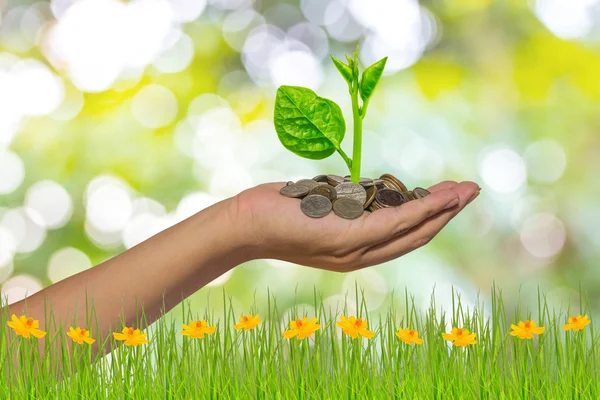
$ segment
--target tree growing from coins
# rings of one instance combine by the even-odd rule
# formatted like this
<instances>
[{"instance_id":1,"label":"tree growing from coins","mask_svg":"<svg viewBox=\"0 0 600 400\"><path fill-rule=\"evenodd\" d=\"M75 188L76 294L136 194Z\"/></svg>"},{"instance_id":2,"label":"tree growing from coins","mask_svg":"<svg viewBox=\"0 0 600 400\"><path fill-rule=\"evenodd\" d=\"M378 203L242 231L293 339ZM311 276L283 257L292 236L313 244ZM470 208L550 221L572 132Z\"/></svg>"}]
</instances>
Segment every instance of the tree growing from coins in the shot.
<instances>
[{"instance_id":1,"label":"tree growing from coins","mask_svg":"<svg viewBox=\"0 0 600 400\"><path fill-rule=\"evenodd\" d=\"M346 124L340 107L333 101L319 96L312 90L302 87L281 85L277 90L274 121L277 134L284 147L299 156L310 159L318 160L326 158L337 151L344 160L350 171L352 182L358 183L360 178L362 139L362 123L367 111L369 102L382 75L387 60L387 56L370 66L359 77L358 58L358 47L352 57L346 56L348 64L331 56L332 61L344 79L347 83L352 102L354 137L352 158L348 157L342 149L341 144L345 136ZM359 97L363 103L359 105Z\"/></svg>"},{"instance_id":2,"label":"tree growing from coins","mask_svg":"<svg viewBox=\"0 0 600 400\"><path fill-rule=\"evenodd\" d=\"M347 83L352 103L354 137L352 158L347 157L341 146L346 130L345 121L340 107L334 101L318 96L314 91L303 87L282 85L278 88L275 103L274 122L276 131L280 141L285 148L302 157L315 160L325 159L337 151L341 156L350 170L351 175L344 177L336 175L320 175L311 179L303 179L295 183L290 182L280 190L281 194L288 197L302 198L301 209L307 216L317 218L325 216L332 210L340 217L350 219L358 218L366 210L372 211L387 207L396 207L406 202L426 196L430 192L420 187L409 192L403 183L391 174L384 174L378 179L360 178L362 135L362 123L375 89L382 76L387 57L376 62L359 74L357 48L352 57L346 56L347 64L331 56L333 63Z\"/></svg>"}]
</instances>

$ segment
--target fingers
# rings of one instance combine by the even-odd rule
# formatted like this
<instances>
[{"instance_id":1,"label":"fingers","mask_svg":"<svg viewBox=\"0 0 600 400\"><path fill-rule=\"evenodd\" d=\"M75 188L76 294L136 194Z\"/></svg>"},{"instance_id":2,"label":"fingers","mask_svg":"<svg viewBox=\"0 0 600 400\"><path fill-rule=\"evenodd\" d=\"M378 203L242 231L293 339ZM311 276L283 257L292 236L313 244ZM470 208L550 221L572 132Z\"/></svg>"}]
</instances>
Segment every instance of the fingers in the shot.
<instances>
[{"instance_id":1,"label":"fingers","mask_svg":"<svg viewBox=\"0 0 600 400\"><path fill-rule=\"evenodd\" d=\"M428 191L432 193L443 190L451 189L457 186L458 184L457 182L453 181L444 181L439 183L428 188Z\"/></svg>"},{"instance_id":2,"label":"fingers","mask_svg":"<svg viewBox=\"0 0 600 400\"><path fill-rule=\"evenodd\" d=\"M459 202L458 206L453 207L432 216L422 223L414 227L405 234L397 236L375 245L368 248L361 258L360 264L365 266L376 265L397 258L418 248L426 244L441 231L447 223L478 195L477 185L469 182L463 182L455 187L454 191L456 192L459 198Z\"/></svg>"},{"instance_id":3,"label":"fingers","mask_svg":"<svg viewBox=\"0 0 600 400\"><path fill-rule=\"evenodd\" d=\"M353 230L355 244L357 248L375 245L398 235L403 232L408 230L436 214L459 203L459 197L454 189L460 185L456 184L453 189L446 189L443 187L451 187L452 183L442 183L440 188L435 188L431 194L421 199L414 200L404 204L399 207L380 209L365 216L357 229Z\"/></svg>"}]
</instances>

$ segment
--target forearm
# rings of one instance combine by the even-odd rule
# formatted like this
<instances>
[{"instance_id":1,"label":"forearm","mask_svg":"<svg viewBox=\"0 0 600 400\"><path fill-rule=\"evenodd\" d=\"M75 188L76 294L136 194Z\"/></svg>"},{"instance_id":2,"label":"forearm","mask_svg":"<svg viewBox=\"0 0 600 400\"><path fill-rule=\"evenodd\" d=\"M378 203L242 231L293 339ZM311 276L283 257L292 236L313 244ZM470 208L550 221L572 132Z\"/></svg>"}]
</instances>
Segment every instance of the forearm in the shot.
<instances>
[{"instance_id":1,"label":"forearm","mask_svg":"<svg viewBox=\"0 0 600 400\"><path fill-rule=\"evenodd\" d=\"M40 328L49 332L41 342L52 335L50 321L44 321L44 297L48 308L52 308L56 325L62 325L67 332L71 324L91 329L95 340L94 351L99 351L97 345L114 331L122 329L121 320L128 326L134 325L142 307L148 325L209 282L248 259L248 251L242 232L235 228L231 198L218 203L204 210L115 257L91 269L70 277L37 293L22 301L9 305L10 313L28 315L40 320ZM95 309L95 317L90 328L86 323L86 295L89 303L87 312L91 314L92 301ZM146 326L137 325L141 330ZM99 330L95 332L97 322Z\"/></svg>"}]
</instances>

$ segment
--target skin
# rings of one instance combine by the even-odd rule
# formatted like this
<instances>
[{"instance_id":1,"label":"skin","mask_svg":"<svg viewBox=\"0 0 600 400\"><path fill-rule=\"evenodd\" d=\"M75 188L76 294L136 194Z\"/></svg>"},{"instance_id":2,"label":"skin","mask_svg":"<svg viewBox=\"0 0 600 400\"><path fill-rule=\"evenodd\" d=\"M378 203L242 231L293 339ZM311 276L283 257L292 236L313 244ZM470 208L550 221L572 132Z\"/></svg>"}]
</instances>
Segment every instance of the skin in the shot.
<instances>
[{"instance_id":1,"label":"skin","mask_svg":"<svg viewBox=\"0 0 600 400\"><path fill-rule=\"evenodd\" d=\"M322 218L309 218L301 212L298 199L287 198L278 192L285 182L266 183L247 190L213 205L109 260L46 288L21 301L6 306L1 310L9 315L25 314L39 320L39 328L49 333L38 342L43 357L45 340L53 336L60 323L67 332L70 325L89 329L96 340L91 351L103 355L110 351L109 345L101 346L113 332L120 332L123 325L143 329L211 281L240 264L255 259L279 259L306 266L344 273L393 260L430 242L444 226L479 194L477 183L445 181L428 189L433 193L422 199L412 201L399 207L367 212L357 219L347 220L337 217L333 212ZM90 305L94 302L96 322L91 327L86 325L86 292ZM55 324L45 325L44 299L53 310ZM146 324L137 323L136 315L142 308L146 316Z\"/></svg>"}]
</instances>

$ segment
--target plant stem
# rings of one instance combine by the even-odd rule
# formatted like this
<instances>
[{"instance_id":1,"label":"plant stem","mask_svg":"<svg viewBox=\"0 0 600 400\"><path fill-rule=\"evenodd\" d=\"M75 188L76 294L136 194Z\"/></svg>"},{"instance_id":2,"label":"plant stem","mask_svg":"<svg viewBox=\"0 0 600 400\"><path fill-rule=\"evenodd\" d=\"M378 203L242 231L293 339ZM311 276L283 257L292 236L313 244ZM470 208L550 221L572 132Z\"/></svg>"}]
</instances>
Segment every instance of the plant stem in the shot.
<instances>
[{"instance_id":1,"label":"plant stem","mask_svg":"<svg viewBox=\"0 0 600 400\"><path fill-rule=\"evenodd\" d=\"M339 153L346 163L350 171L351 171L352 165L352 161L341 148L339 148L337 149L338 153Z\"/></svg>"},{"instance_id":2,"label":"plant stem","mask_svg":"<svg viewBox=\"0 0 600 400\"><path fill-rule=\"evenodd\" d=\"M351 171L351 181L355 183L359 183L360 177L362 142L362 121L364 114L362 116L359 109L358 100L358 82L356 82L351 92L353 116L354 129L353 152Z\"/></svg>"}]
</instances>

